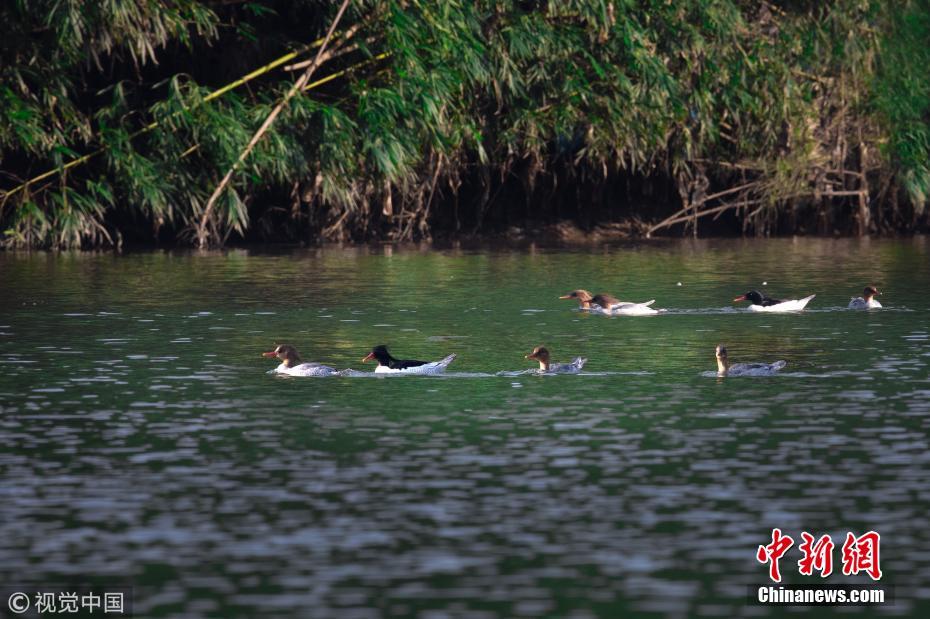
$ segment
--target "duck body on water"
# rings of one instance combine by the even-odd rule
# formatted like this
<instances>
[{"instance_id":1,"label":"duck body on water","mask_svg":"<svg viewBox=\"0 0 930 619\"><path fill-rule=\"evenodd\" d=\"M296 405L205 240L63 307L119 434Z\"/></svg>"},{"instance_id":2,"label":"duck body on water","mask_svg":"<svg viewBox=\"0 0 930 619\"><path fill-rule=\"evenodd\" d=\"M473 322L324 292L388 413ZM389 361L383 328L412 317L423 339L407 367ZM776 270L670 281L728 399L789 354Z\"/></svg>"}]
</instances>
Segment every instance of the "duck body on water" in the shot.
<instances>
[{"instance_id":1,"label":"duck body on water","mask_svg":"<svg viewBox=\"0 0 930 619\"><path fill-rule=\"evenodd\" d=\"M576 357L569 363L558 363L550 361L550 354L547 348L543 346L538 346L530 353L524 357L529 360L536 360L539 364L539 373L556 374L576 374L580 372L587 361L585 357Z\"/></svg>"},{"instance_id":2,"label":"duck body on water","mask_svg":"<svg viewBox=\"0 0 930 619\"><path fill-rule=\"evenodd\" d=\"M362 359L362 362L376 360L378 364L374 373L399 373L425 375L442 373L455 358L456 354L452 354L438 361L430 362L415 360L400 360L393 357L384 345L374 347L368 355Z\"/></svg>"},{"instance_id":3,"label":"duck body on water","mask_svg":"<svg viewBox=\"0 0 930 619\"><path fill-rule=\"evenodd\" d=\"M644 302L632 302L622 301L611 295L603 293L593 295L585 289L577 289L567 294L560 296L559 299L566 300L578 300L579 308L585 311L610 315L652 315L664 310L654 309L650 306L655 303L655 299Z\"/></svg>"},{"instance_id":4,"label":"duck body on water","mask_svg":"<svg viewBox=\"0 0 930 619\"><path fill-rule=\"evenodd\" d=\"M727 349L723 344L716 345L715 354L718 367L717 376L771 376L786 366L786 362L781 360L773 363L746 363L730 364Z\"/></svg>"},{"instance_id":5,"label":"duck body on water","mask_svg":"<svg viewBox=\"0 0 930 619\"><path fill-rule=\"evenodd\" d=\"M857 309L861 310L874 309L878 309L882 308L881 303L873 297L882 294L873 286L868 286L864 288L862 297L852 298L848 306L849 309Z\"/></svg>"},{"instance_id":6,"label":"duck body on water","mask_svg":"<svg viewBox=\"0 0 930 619\"><path fill-rule=\"evenodd\" d=\"M803 310L810 301L816 297L816 295L810 295L801 299L786 300L782 300L770 298L763 293L755 290L752 290L744 294L734 298L733 302L749 301L751 303L748 309L749 311L764 312L786 312L799 311Z\"/></svg>"},{"instance_id":7,"label":"duck body on water","mask_svg":"<svg viewBox=\"0 0 930 619\"><path fill-rule=\"evenodd\" d=\"M272 351L261 353L264 357L281 359L282 363L274 369L274 373L296 376L311 377L323 377L338 374L336 369L322 364L313 362L305 363L302 362L297 351L293 346L287 345L279 345Z\"/></svg>"}]
</instances>

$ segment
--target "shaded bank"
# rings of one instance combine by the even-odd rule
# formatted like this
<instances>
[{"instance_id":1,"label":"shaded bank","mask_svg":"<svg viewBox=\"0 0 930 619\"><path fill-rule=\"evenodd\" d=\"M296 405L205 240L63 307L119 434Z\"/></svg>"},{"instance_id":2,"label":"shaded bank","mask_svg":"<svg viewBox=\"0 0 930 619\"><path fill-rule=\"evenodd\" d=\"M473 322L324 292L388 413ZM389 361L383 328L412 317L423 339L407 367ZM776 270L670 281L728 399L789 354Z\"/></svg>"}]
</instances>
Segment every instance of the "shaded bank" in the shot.
<instances>
[{"instance_id":1,"label":"shaded bank","mask_svg":"<svg viewBox=\"0 0 930 619\"><path fill-rule=\"evenodd\" d=\"M202 233L213 245L231 241L412 240L440 235L463 236L570 221L585 230L603 224L619 225L634 235L718 233L868 234L927 230L930 187L930 5L924 0L774 3L742 0L663 2L421 2L379 0L352 2L312 81L293 100L208 211L206 201L264 119L314 57L337 6L312 0L93 3L16 0L0 8L0 221L6 246L65 247L145 242L190 243Z\"/></svg>"}]
</instances>

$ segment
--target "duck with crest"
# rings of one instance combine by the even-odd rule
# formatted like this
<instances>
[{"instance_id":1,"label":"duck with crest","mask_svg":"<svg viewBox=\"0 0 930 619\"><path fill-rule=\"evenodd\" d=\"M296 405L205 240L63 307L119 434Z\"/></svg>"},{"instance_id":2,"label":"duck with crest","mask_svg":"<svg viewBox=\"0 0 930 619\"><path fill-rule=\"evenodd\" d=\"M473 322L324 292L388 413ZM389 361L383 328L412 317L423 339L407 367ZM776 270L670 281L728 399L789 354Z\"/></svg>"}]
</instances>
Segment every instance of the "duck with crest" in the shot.
<instances>
[{"instance_id":1,"label":"duck with crest","mask_svg":"<svg viewBox=\"0 0 930 619\"><path fill-rule=\"evenodd\" d=\"M763 312L787 312L804 310L805 306L817 295L811 295L802 299L792 300L782 300L770 298L763 293L755 290L752 290L744 294L734 298L733 302L749 301L751 304L748 308L749 311Z\"/></svg>"},{"instance_id":2,"label":"duck with crest","mask_svg":"<svg viewBox=\"0 0 930 619\"><path fill-rule=\"evenodd\" d=\"M303 363L295 347L285 344L276 346L274 350L262 353L262 357L276 358L282 361L273 371L276 373L294 376L319 377L331 376L339 373L336 369L322 364L313 362L307 363Z\"/></svg>"},{"instance_id":3,"label":"duck with crest","mask_svg":"<svg viewBox=\"0 0 930 619\"><path fill-rule=\"evenodd\" d=\"M873 297L881 294L876 287L870 285L865 287L862 296L851 299L848 305L848 309L877 309L882 308L881 303Z\"/></svg>"},{"instance_id":4,"label":"duck with crest","mask_svg":"<svg viewBox=\"0 0 930 619\"><path fill-rule=\"evenodd\" d=\"M770 376L785 367L786 361L777 361L773 363L745 363L731 364L729 361L728 352L726 346L722 344L717 344L715 351L718 369L717 376Z\"/></svg>"},{"instance_id":5,"label":"duck with crest","mask_svg":"<svg viewBox=\"0 0 930 619\"><path fill-rule=\"evenodd\" d=\"M524 357L529 360L536 360L539 364L539 372L551 374L558 373L579 373L588 359L581 357L576 357L569 363L556 363L550 361L550 354L547 348L543 346L538 346L530 353Z\"/></svg>"},{"instance_id":6,"label":"duck with crest","mask_svg":"<svg viewBox=\"0 0 930 619\"><path fill-rule=\"evenodd\" d=\"M454 353L438 361L430 362L415 360L402 360L394 358L388 351L387 347L383 345L377 345L361 361L365 362L376 360L378 364L375 370L376 373L398 373L422 375L441 374L456 357Z\"/></svg>"},{"instance_id":7,"label":"duck with crest","mask_svg":"<svg viewBox=\"0 0 930 619\"><path fill-rule=\"evenodd\" d=\"M642 303L622 301L606 293L600 293L593 296L588 290L578 289L558 298L564 300L578 300L580 309L613 315L642 315L655 314L661 311L649 307L656 302L654 299Z\"/></svg>"}]
</instances>

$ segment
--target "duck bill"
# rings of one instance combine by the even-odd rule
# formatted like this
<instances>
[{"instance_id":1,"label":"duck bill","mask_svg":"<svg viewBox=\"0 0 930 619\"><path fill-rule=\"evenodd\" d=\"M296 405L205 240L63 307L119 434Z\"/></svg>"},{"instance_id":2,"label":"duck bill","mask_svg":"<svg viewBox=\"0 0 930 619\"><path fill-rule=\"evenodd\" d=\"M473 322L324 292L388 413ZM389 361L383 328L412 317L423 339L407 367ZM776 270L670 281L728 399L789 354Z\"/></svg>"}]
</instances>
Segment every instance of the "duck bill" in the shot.
<instances>
[{"instance_id":1,"label":"duck bill","mask_svg":"<svg viewBox=\"0 0 930 619\"><path fill-rule=\"evenodd\" d=\"M561 300L567 300L573 298L569 295L563 295L558 297Z\"/></svg>"},{"instance_id":2,"label":"duck bill","mask_svg":"<svg viewBox=\"0 0 930 619\"><path fill-rule=\"evenodd\" d=\"M263 357L267 357L269 358L278 356L276 355L278 354L274 351L271 351L267 352L263 352L262 355Z\"/></svg>"},{"instance_id":3,"label":"duck bill","mask_svg":"<svg viewBox=\"0 0 930 619\"><path fill-rule=\"evenodd\" d=\"M372 360L375 359L373 352L368 354L360 361L364 363Z\"/></svg>"},{"instance_id":4,"label":"duck bill","mask_svg":"<svg viewBox=\"0 0 930 619\"><path fill-rule=\"evenodd\" d=\"M746 295L741 295L733 299L733 302L738 302L745 301L747 300Z\"/></svg>"},{"instance_id":5,"label":"duck bill","mask_svg":"<svg viewBox=\"0 0 930 619\"><path fill-rule=\"evenodd\" d=\"M531 354L527 354L524 358L528 360L533 360L537 358L535 356Z\"/></svg>"}]
</instances>

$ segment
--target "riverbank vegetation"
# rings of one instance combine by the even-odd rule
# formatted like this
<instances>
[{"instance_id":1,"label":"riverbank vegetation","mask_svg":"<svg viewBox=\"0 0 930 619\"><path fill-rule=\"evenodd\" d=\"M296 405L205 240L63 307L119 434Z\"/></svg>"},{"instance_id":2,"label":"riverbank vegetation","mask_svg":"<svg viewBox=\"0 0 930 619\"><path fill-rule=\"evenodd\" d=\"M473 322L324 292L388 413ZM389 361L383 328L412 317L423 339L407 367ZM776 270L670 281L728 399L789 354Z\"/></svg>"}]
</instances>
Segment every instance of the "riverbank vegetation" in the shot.
<instances>
[{"instance_id":1,"label":"riverbank vegetation","mask_svg":"<svg viewBox=\"0 0 930 619\"><path fill-rule=\"evenodd\" d=\"M863 234L926 231L930 222L930 2L923 0L762 1L758 0L573 0L569 1L357 0L350 2L328 42L323 39L341 4L315 0L13 0L0 5L0 227L6 247L87 247L146 242L216 245L234 241L411 240L570 220L583 228L620 221L631 235L743 233ZM316 58L318 65L239 166L235 166L248 142ZM230 182L209 201L230 169Z\"/></svg>"}]
</instances>

